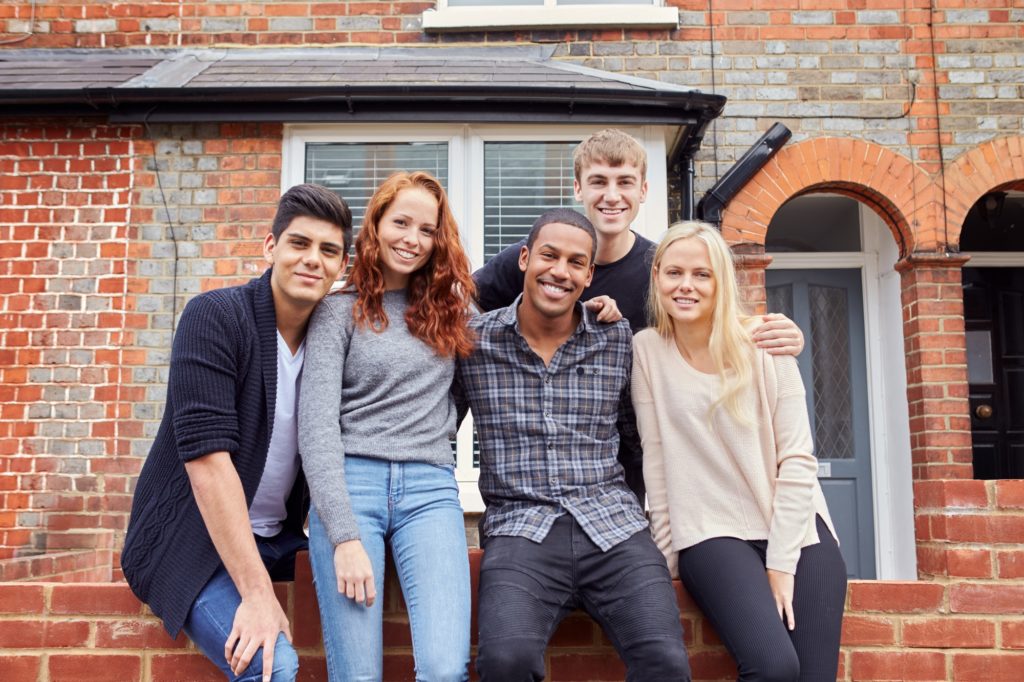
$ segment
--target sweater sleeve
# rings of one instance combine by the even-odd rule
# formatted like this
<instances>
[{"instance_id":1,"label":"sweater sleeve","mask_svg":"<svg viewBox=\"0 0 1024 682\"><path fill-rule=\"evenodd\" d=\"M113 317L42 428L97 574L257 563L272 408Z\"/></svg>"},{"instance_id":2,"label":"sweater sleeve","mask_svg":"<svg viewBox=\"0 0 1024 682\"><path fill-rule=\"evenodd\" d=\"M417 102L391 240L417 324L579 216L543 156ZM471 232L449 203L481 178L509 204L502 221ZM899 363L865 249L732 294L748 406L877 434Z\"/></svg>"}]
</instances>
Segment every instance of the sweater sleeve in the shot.
<instances>
[{"instance_id":1,"label":"sweater sleeve","mask_svg":"<svg viewBox=\"0 0 1024 682\"><path fill-rule=\"evenodd\" d=\"M244 351L239 326L231 323L237 318L213 295L203 295L191 300L182 313L173 343L168 386L168 405L173 411L172 420L177 449L182 460L189 461L215 452L226 451L233 456L238 453L239 440L236 392L239 368L248 365L248 357L239 357Z\"/></svg>"},{"instance_id":2,"label":"sweater sleeve","mask_svg":"<svg viewBox=\"0 0 1024 682\"><path fill-rule=\"evenodd\" d=\"M523 290L524 274L519 268L518 262L521 247L525 245L525 239L507 247L492 258L488 263L473 274L477 290L477 303L481 309L486 312L510 305Z\"/></svg>"},{"instance_id":3,"label":"sweater sleeve","mask_svg":"<svg viewBox=\"0 0 1024 682\"><path fill-rule=\"evenodd\" d=\"M304 474L309 485L312 501L332 543L336 545L359 537L358 527L352 512L345 479L345 454L340 425L342 385L348 338L347 327L332 300L325 300L318 305L311 318L306 337L305 357L299 398L298 443Z\"/></svg>"},{"instance_id":4,"label":"sweater sleeve","mask_svg":"<svg viewBox=\"0 0 1024 682\"><path fill-rule=\"evenodd\" d=\"M776 406L772 418L778 468L773 500L773 512L769 530L766 567L795 575L802 543L807 531L808 518L813 505L813 495L817 472L817 461L814 455L805 398L805 390L800 376L796 359L791 356L764 356L765 370L776 374Z\"/></svg>"},{"instance_id":5,"label":"sweater sleeve","mask_svg":"<svg viewBox=\"0 0 1024 682\"><path fill-rule=\"evenodd\" d=\"M663 447L654 408L654 403L648 374L650 370L647 357L643 350L643 340L639 339L635 342L631 385L632 397L643 454L643 473L649 509L651 530L655 542L665 557L672 578L678 577L677 556L672 547L667 488Z\"/></svg>"}]
</instances>

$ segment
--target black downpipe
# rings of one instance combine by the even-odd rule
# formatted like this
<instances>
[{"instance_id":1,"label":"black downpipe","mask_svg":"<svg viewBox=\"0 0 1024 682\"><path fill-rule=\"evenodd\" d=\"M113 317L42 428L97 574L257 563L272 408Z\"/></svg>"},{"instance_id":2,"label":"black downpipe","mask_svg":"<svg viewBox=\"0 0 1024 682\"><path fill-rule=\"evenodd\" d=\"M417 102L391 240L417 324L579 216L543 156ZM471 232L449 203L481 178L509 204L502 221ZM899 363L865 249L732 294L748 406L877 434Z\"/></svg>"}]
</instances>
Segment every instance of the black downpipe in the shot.
<instances>
[{"instance_id":1,"label":"black downpipe","mask_svg":"<svg viewBox=\"0 0 1024 682\"><path fill-rule=\"evenodd\" d=\"M783 124L777 122L730 168L701 199L696 210L699 219L720 226L723 210L731 200L792 136L792 132Z\"/></svg>"},{"instance_id":2,"label":"black downpipe","mask_svg":"<svg viewBox=\"0 0 1024 682\"><path fill-rule=\"evenodd\" d=\"M684 208L684 220L693 220L694 214L694 196L695 166L694 161L692 156L687 158L687 165L685 177L684 198L685 203Z\"/></svg>"}]
</instances>

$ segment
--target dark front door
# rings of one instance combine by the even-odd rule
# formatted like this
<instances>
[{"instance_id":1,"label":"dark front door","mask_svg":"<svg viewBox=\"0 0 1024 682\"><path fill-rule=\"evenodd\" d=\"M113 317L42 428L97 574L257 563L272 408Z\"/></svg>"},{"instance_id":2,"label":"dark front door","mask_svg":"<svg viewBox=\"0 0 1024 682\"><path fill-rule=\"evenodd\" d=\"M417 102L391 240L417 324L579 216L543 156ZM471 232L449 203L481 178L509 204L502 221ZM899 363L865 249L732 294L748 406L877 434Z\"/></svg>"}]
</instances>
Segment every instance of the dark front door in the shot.
<instances>
[{"instance_id":1,"label":"dark front door","mask_svg":"<svg viewBox=\"0 0 1024 682\"><path fill-rule=\"evenodd\" d=\"M980 479L1024 478L1024 268L964 267L963 273L965 318L968 356L969 394L972 431L974 477Z\"/></svg>"},{"instance_id":2,"label":"dark front door","mask_svg":"<svg viewBox=\"0 0 1024 682\"><path fill-rule=\"evenodd\" d=\"M784 313L794 321L804 333L806 347L798 359L807 394L808 409L816 454L819 461L819 478L840 543L850 578L875 578L874 525L864 315L860 269L810 270L772 270L766 272L768 311Z\"/></svg>"}]
</instances>

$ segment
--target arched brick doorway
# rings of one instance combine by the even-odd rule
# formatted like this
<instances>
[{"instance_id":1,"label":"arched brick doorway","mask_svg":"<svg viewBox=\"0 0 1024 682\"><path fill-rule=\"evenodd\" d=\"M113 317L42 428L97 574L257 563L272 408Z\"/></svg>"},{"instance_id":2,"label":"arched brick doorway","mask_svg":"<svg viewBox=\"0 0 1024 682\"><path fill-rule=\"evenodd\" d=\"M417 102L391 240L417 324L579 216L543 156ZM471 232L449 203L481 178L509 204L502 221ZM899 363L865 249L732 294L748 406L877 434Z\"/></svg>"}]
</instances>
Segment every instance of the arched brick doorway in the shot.
<instances>
[{"instance_id":1,"label":"arched brick doorway","mask_svg":"<svg viewBox=\"0 0 1024 682\"><path fill-rule=\"evenodd\" d=\"M979 479L1024 478L1024 360L1024 251L1024 143L1020 136L992 140L956 159L946 172L946 197L950 203L948 228L951 237L969 259L963 266L964 318L973 475Z\"/></svg>"},{"instance_id":2,"label":"arched brick doorway","mask_svg":"<svg viewBox=\"0 0 1024 682\"><path fill-rule=\"evenodd\" d=\"M851 427L862 459L860 479L847 472L854 461L835 458L837 445L824 432L816 434L823 470L818 471L824 485L833 484L838 493L829 505L843 505L845 498L855 498L840 515L860 517L849 524L854 538L845 546L867 537L869 544L847 557L847 562L860 561L859 577L912 578L916 576L912 498L910 425L902 335L892 331L903 329L902 282L894 267L898 259L915 250L916 238L909 215L920 212L923 202L909 188L930 188L927 176L905 158L866 142L849 139L817 139L783 148L726 208L722 229L727 239L736 244L751 300L766 306L766 277L774 290L779 283L786 283L790 291L839 291L843 303L848 301L851 324L840 333L842 346L851 349L849 373L852 396L858 384L865 396L862 410L850 403ZM856 245L841 253L828 251L837 247L825 232L836 226L826 218L819 234L805 230L804 239L818 244L807 246L802 253L782 253L768 231L781 229L771 219L784 216L796 206L816 201L824 194L853 209L856 217ZM809 345L800 364L812 375L822 370L814 345L829 344L824 317L816 324L809 317L802 322ZM812 422L819 425L828 411L815 401L827 402L827 389L814 396L812 381L807 377ZM853 358L858 347L862 358L859 371ZM803 215L815 219L815 209ZM835 313L834 304L824 310ZM871 566L864 568L865 555Z\"/></svg>"}]
</instances>

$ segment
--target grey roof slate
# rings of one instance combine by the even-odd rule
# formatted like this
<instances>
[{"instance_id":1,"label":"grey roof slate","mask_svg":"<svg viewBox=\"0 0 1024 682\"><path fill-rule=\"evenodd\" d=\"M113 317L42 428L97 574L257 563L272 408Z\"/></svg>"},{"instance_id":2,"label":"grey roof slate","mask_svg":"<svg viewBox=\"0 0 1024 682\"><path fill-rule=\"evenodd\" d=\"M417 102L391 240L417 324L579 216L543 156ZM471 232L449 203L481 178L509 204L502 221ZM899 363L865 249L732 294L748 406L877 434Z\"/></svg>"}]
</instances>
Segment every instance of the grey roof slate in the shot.
<instances>
[{"instance_id":1,"label":"grey roof slate","mask_svg":"<svg viewBox=\"0 0 1024 682\"><path fill-rule=\"evenodd\" d=\"M57 59L42 59L20 58L13 50L10 54L0 53L0 92L9 89L69 89L117 87L149 70L161 62L159 58L115 58L105 57Z\"/></svg>"},{"instance_id":2,"label":"grey roof slate","mask_svg":"<svg viewBox=\"0 0 1024 682\"><path fill-rule=\"evenodd\" d=\"M692 92L690 88L590 69L550 59L552 48L532 47L446 48L230 49L197 49L128 51L94 50L23 50L0 52L0 93L23 90L76 90L102 88L121 90L224 88L239 89L322 87L326 84L352 83L367 86L450 87L461 82L477 85L491 83L504 88L571 88L644 92Z\"/></svg>"}]
</instances>

